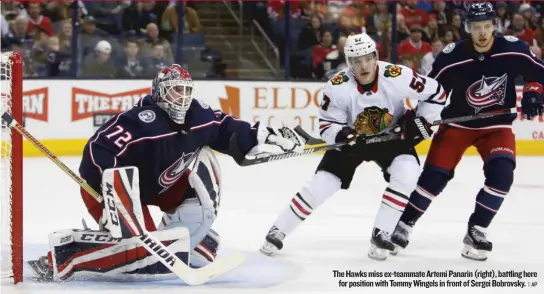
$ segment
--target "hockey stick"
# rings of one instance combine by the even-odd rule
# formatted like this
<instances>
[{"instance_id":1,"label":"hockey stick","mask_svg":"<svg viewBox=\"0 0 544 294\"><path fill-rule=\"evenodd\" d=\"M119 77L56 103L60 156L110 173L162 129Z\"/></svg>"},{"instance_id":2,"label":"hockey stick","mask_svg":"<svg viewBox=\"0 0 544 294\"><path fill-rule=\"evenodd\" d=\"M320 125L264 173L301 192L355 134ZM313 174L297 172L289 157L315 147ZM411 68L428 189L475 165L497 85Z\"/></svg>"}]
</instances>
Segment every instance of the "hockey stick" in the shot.
<instances>
[{"instance_id":1,"label":"hockey stick","mask_svg":"<svg viewBox=\"0 0 544 294\"><path fill-rule=\"evenodd\" d=\"M325 151L335 149L348 144L344 142L328 145L306 148L301 152L287 152L279 154L271 154L243 155L238 146L236 133L231 138L229 144L229 152L239 166L247 166L301 156L311 154L320 151ZM501 115L517 113L517 108L511 108L502 110L476 114L434 121L431 125L435 126L443 124L471 121L472 120L489 118ZM403 134L391 134L389 135L370 136L365 139L365 143L368 144L384 142L395 140L403 140ZM325 144L325 142L312 136L299 126L298 126L293 129L310 145Z\"/></svg>"},{"instance_id":2,"label":"hockey stick","mask_svg":"<svg viewBox=\"0 0 544 294\"><path fill-rule=\"evenodd\" d=\"M230 254L226 257L218 258L213 262L206 266L197 269L193 269L183 262L163 244L145 230L142 230L141 236L136 236L146 250L155 256L164 265L182 280L189 285L200 285L231 271L243 263L245 257L241 254ZM2 118L10 128L14 129L23 136L58 166L62 170L67 174L96 200L102 203L103 197L67 166L34 137L9 114L4 111Z\"/></svg>"}]
</instances>

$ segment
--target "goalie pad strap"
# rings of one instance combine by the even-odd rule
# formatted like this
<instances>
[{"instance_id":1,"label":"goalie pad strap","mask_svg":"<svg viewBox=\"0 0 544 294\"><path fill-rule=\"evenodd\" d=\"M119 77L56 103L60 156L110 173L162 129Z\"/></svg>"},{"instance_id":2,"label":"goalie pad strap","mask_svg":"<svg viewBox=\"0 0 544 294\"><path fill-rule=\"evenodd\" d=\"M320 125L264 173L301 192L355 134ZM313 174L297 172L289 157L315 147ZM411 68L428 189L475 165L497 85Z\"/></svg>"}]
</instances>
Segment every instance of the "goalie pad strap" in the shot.
<instances>
[{"instance_id":1,"label":"goalie pad strap","mask_svg":"<svg viewBox=\"0 0 544 294\"><path fill-rule=\"evenodd\" d=\"M65 280L74 276L89 279L95 278L101 280L105 279L120 280L145 280L168 276L171 272L156 257L148 252L140 243L136 237L127 239L113 237L109 233L101 231L65 230L50 234L49 239L55 280ZM156 232L151 233L159 240L184 263L189 264L189 234L187 229L181 227L175 229Z\"/></svg>"}]
</instances>

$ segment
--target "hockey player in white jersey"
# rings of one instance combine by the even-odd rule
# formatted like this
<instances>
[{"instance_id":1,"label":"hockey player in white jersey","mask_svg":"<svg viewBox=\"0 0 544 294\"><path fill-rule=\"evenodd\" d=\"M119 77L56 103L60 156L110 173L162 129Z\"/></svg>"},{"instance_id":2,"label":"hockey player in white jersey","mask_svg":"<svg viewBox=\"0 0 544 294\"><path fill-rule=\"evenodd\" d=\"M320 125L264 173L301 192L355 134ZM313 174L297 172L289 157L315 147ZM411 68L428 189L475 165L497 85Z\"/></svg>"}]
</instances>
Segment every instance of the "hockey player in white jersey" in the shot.
<instances>
[{"instance_id":1,"label":"hockey player in white jersey","mask_svg":"<svg viewBox=\"0 0 544 294\"><path fill-rule=\"evenodd\" d=\"M421 76L407 67L379 61L375 42L366 34L348 36L344 50L347 61L348 68L341 71L328 81L324 89L319 114L321 138L329 144L348 142L346 146L339 150L327 151L310 181L300 189L281 213L267 234L265 243L260 250L267 255L273 255L283 247L284 238L291 233L319 206L327 199L341 189L348 189L356 169L363 161L372 161L379 165L382 169L385 180L390 183L383 194L381 203L370 238L371 244L368 257L379 260L385 260L394 247L390 238L401 215L408 202L409 195L415 188L420 172L419 160L414 148L421 140L430 138L432 134L429 122L439 119L446 100L446 95L441 85L433 79ZM405 139L373 144L365 144L365 136L387 134L401 131ZM415 111L409 110L407 100L418 101ZM358 191L363 197L366 191Z\"/></svg>"}]
</instances>

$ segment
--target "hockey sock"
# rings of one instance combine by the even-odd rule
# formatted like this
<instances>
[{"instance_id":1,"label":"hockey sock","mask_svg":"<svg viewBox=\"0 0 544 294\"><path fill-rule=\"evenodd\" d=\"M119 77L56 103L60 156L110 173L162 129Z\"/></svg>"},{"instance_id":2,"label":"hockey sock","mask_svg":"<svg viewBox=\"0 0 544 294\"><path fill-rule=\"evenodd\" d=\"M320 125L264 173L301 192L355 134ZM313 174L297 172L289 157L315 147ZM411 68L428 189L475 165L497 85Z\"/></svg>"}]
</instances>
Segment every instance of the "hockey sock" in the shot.
<instances>
[{"instance_id":1,"label":"hockey sock","mask_svg":"<svg viewBox=\"0 0 544 294\"><path fill-rule=\"evenodd\" d=\"M406 195L389 187L385 191L382 197L382 201L376 219L374 227L389 233L393 232L408 202L409 197Z\"/></svg>"},{"instance_id":2,"label":"hockey sock","mask_svg":"<svg viewBox=\"0 0 544 294\"><path fill-rule=\"evenodd\" d=\"M401 218L403 222L410 225L414 225L417 221L426 211L434 198L444 190L449 180L453 177L453 173L431 166L426 166L420 177L416 188L410 196L408 204Z\"/></svg>"},{"instance_id":3,"label":"hockey sock","mask_svg":"<svg viewBox=\"0 0 544 294\"><path fill-rule=\"evenodd\" d=\"M475 209L469 220L470 224L487 228L500 208L505 197L508 193L513 182L513 177L514 163L508 159L495 159L487 163L485 167L485 173L486 179L484 187L479 192L476 199Z\"/></svg>"},{"instance_id":4,"label":"hockey sock","mask_svg":"<svg viewBox=\"0 0 544 294\"><path fill-rule=\"evenodd\" d=\"M287 208L282 211L274 225L283 233L287 236L289 234L313 212L312 206L302 197L300 193L297 193L291 200Z\"/></svg>"},{"instance_id":5,"label":"hockey sock","mask_svg":"<svg viewBox=\"0 0 544 294\"><path fill-rule=\"evenodd\" d=\"M324 171L318 171L312 178L291 200L289 204L280 214L274 224L280 231L286 235L288 235L301 223L310 216L313 211L327 199L341 189L341 182L339 178L328 172Z\"/></svg>"}]
</instances>

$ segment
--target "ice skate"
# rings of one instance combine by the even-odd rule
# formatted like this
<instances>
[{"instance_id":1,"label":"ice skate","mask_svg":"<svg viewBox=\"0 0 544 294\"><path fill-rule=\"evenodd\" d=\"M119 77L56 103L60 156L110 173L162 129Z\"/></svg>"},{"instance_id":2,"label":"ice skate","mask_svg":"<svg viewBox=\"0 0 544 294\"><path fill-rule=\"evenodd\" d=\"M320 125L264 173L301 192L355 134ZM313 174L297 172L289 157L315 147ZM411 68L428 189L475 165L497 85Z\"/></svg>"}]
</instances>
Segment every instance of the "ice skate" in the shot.
<instances>
[{"instance_id":1,"label":"ice skate","mask_svg":"<svg viewBox=\"0 0 544 294\"><path fill-rule=\"evenodd\" d=\"M492 243L487 239L485 229L479 226L473 226L469 225L467 233L463 239L464 247L461 254L465 258L479 261L483 261L487 260L487 253L492 251Z\"/></svg>"},{"instance_id":2,"label":"ice skate","mask_svg":"<svg viewBox=\"0 0 544 294\"><path fill-rule=\"evenodd\" d=\"M265 242L260 249L260 251L264 254L268 256L272 256L276 254L277 252L283 248L283 242L282 242L285 238L285 234L280 231L277 227L273 226L269 231L265 239Z\"/></svg>"},{"instance_id":3,"label":"ice skate","mask_svg":"<svg viewBox=\"0 0 544 294\"><path fill-rule=\"evenodd\" d=\"M388 256L390 252L394 251L395 247L390 238L390 234L381 230L377 228L374 228L372 233L371 242L371 246L368 255L369 258L377 260L385 260Z\"/></svg>"},{"instance_id":4,"label":"ice skate","mask_svg":"<svg viewBox=\"0 0 544 294\"><path fill-rule=\"evenodd\" d=\"M53 280L53 269L50 267L49 262L47 256L42 256L44 257L41 257L37 260L32 260L27 262L27 263L31 268L35 274L36 276L36 280L40 282L52 282Z\"/></svg>"},{"instance_id":5,"label":"ice skate","mask_svg":"<svg viewBox=\"0 0 544 294\"><path fill-rule=\"evenodd\" d=\"M390 254L395 255L397 255L399 251L406 248L409 243L409 237L412 232L413 227L407 224L400 220L391 237L391 241L393 242L395 246L395 250Z\"/></svg>"}]
</instances>

